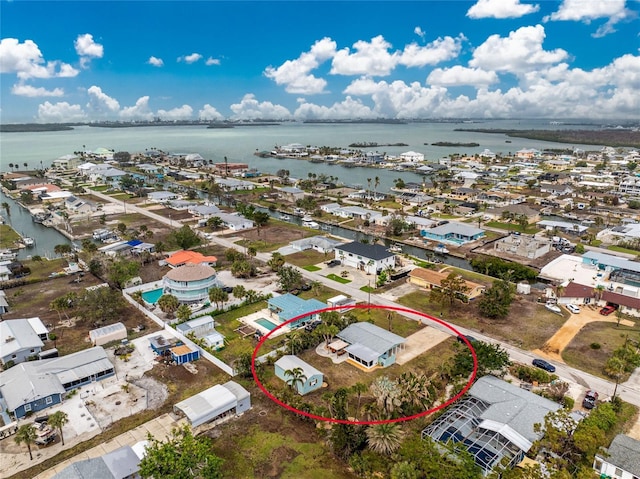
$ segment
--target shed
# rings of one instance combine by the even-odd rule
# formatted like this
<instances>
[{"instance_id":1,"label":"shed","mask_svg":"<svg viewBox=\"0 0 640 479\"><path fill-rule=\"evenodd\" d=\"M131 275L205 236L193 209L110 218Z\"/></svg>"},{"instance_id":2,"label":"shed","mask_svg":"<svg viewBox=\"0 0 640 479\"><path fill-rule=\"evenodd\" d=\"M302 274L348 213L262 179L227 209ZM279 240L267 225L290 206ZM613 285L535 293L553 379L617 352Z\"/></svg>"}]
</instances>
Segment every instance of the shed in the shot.
<instances>
[{"instance_id":1,"label":"shed","mask_svg":"<svg viewBox=\"0 0 640 479\"><path fill-rule=\"evenodd\" d=\"M275 372L276 376L286 382L291 380L291 375L289 371L297 369L301 369L302 373L299 381L295 382L295 388L300 395L304 395L322 387L324 379L323 373L296 356L292 355L286 355L275 362Z\"/></svg>"},{"instance_id":2,"label":"shed","mask_svg":"<svg viewBox=\"0 0 640 479\"><path fill-rule=\"evenodd\" d=\"M174 362L179 365L197 360L200 357L199 350L193 350L188 346L185 345L175 346L176 347L171 348L171 357Z\"/></svg>"},{"instance_id":3,"label":"shed","mask_svg":"<svg viewBox=\"0 0 640 479\"><path fill-rule=\"evenodd\" d=\"M172 347L176 346L177 341L171 341L161 335L153 337L149 339L150 343L150 346L155 353L159 355L163 355L168 353Z\"/></svg>"},{"instance_id":4,"label":"shed","mask_svg":"<svg viewBox=\"0 0 640 479\"><path fill-rule=\"evenodd\" d=\"M327 302L328 307L341 307L340 312L345 312L351 309L356 305L357 301L344 295L339 295L328 299Z\"/></svg>"},{"instance_id":5,"label":"shed","mask_svg":"<svg viewBox=\"0 0 640 479\"><path fill-rule=\"evenodd\" d=\"M124 324L119 322L89 331L89 337L93 346L101 346L110 342L125 339L127 338L127 330Z\"/></svg>"},{"instance_id":6,"label":"shed","mask_svg":"<svg viewBox=\"0 0 640 479\"><path fill-rule=\"evenodd\" d=\"M250 409L251 405L250 400L250 393L237 383L232 380L222 385L216 385L189 398L174 405L174 412L184 414L192 426L196 427L203 424L228 418L234 415L238 416Z\"/></svg>"}]
</instances>

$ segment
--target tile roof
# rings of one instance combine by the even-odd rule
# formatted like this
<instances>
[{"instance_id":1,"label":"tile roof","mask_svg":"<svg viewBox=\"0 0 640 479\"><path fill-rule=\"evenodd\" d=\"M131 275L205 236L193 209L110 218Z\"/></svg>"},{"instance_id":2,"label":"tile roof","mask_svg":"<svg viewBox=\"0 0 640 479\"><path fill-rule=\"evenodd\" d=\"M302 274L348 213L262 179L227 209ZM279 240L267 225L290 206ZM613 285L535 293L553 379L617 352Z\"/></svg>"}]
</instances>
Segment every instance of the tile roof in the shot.
<instances>
[{"instance_id":1,"label":"tile roof","mask_svg":"<svg viewBox=\"0 0 640 479\"><path fill-rule=\"evenodd\" d=\"M200 264L201 263L214 263L217 261L217 257L213 256L205 256L198 252L182 250L175 253L168 257L166 260L167 263L173 266L179 266L186 263Z\"/></svg>"},{"instance_id":2,"label":"tile roof","mask_svg":"<svg viewBox=\"0 0 640 479\"><path fill-rule=\"evenodd\" d=\"M210 266L203 264L199 264L187 263L168 272L164 277L174 281L182 281L186 282L191 281L196 281L206 279L216 275L215 269Z\"/></svg>"}]
</instances>

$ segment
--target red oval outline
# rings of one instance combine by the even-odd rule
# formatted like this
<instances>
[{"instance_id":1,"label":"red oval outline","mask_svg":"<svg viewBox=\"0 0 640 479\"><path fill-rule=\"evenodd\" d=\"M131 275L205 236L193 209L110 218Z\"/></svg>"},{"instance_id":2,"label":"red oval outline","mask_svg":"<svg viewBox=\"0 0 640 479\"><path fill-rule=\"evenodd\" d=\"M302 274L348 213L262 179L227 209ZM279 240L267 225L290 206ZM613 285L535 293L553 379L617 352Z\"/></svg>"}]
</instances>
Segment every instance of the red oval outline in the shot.
<instances>
[{"instance_id":1,"label":"red oval outline","mask_svg":"<svg viewBox=\"0 0 640 479\"><path fill-rule=\"evenodd\" d=\"M367 304L359 304L346 307L345 306L329 307L309 312L295 317L279 325L261 338L251 357L251 369L254 380L259 388L267 397L280 406L290 411L316 420L333 423L356 425L370 425L394 423L402 422L426 416L450 405L463 396L472 385L476 377L478 368L478 362L475 350L468 339L452 326L444 321L413 309L391 306ZM352 421L320 416L299 410L281 401L270 393L258 378L255 365L258 351L269 337L281 328L300 319L316 314L332 311L339 311L352 308L363 309L384 309L414 314L435 322L454 332L457 337L462 339L471 352L473 360L473 370L468 382L460 392L444 403L420 413L395 419L368 421Z\"/></svg>"}]
</instances>

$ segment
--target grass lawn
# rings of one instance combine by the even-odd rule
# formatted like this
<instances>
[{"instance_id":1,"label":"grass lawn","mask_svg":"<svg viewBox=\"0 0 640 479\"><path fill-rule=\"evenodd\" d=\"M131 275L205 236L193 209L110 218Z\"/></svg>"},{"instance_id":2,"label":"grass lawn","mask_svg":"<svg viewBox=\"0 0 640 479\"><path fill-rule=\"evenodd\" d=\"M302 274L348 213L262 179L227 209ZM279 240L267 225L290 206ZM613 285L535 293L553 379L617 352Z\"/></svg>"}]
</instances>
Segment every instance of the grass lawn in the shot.
<instances>
[{"instance_id":1,"label":"grass lawn","mask_svg":"<svg viewBox=\"0 0 640 479\"><path fill-rule=\"evenodd\" d=\"M313 272L321 270L321 268L314 265L308 265L310 266L306 266L302 268L306 270L306 271Z\"/></svg>"},{"instance_id":2,"label":"grass lawn","mask_svg":"<svg viewBox=\"0 0 640 479\"><path fill-rule=\"evenodd\" d=\"M622 247L620 246L612 245L607 247L607 249L612 251L630 254L633 255L640 255L640 251L638 251Z\"/></svg>"},{"instance_id":3,"label":"grass lawn","mask_svg":"<svg viewBox=\"0 0 640 479\"><path fill-rule=\"evenodd\" d=\"M391 331L399 336L406 337L416 332L425 326L421 323L414 320L405 318L398 312L382 309L376 309L374 308L370 310L362 308L356 308L351 311L356 318L360 321L366 321L371 320L375 325L386 330L389 330L389 314L391 314Z\"/></svg>"},{"instance_id":4,"label":"grass lawn","mask_svg":"<svg viewBox=\"0 0 640 479\"><path fill-rule=\"evenodd\" d=\"M394 201L383 201L378 203L379 208L382 209L401 209L402 207L403 206L399 203Z\"/></svg>"},{"instance_id":5,"label":"grass lawn","mask_svg":"<svg viewBox=\"0 0 640 479\"><path fill-rule=\"evenodd\" d=\"M16 241L20 240L20 235L8 225L4 224L0 226L0 248L5 249L14 247Z\"/></svg>"},{"instance_id":6,"label":"grass lawn","mask_svg":"<svg viewBox=\"0 0 640 479\"><path fill-rule=\"evenodd\" d=\"M473 301L467 304L456 302L454 309L443 308L438 304L429 302L428 295L423 291L416 291L402 297L397 301L402 305L445 320L453 325L457 325L477 331L518 346L524 349L531 350L542 347L564 322L566 318L546 310L542 304L538 304L531 298L523 296L517 296L510 309L510 315L504 320L491 320L481 317L477 310L477 304Z\"/></svg>"},{"instance_id":7,"label":"grass lawn","mask_svg":"<svg viewBox=\"0 0 640 479\"><path fill-rule=\"evenodd\" d=\"M376 289L377 288L371 287L367 285L368 286L363 286L359 289L362 291L368 293L375 293Z\"/></svg>"},{"instance_id":8,"label":"grass lawn","mask_svg":"<svg viewBox=\"0 0 640 479\"><path fill-rule=\"evenodd\" d=\"M327 275L327 278L331 279L342 284L347 284L351 282L351 280L344 278L332 273L332 274Z\"/></svg>"},{"instance_id":9,"label":"grass lawn","mask_svg":"<svg viewBox=\"0 0 640 479\"><path fill-rule=\"evenodd\" d=\"M496 221L491 221L484 224L489 227L511 231L520 232L526 234L535 234L541 230L535 225L529 225L523 230L521 226L517 224L500 222Z\"/></svg>"},{"instance_id":10,"label":"grass lawn","mask_svg":"<svg viewBox=\"0 0 640 479\"><path fill-rule=\"evenodd\" d=\"M295 253L286 256L286 261L296 266L304 268L311 272L315 270L309 270L305 267L314 265L325 261L329 259L333 259L333 255L329 256L325 254L315 250L307 250Z\"/></svg>"},{"instance_id":11,"label":"grass lawn","mask_svg":"<svg viewBox=\"0 0 640 479\"><path fill-rule=\"evenodd\" d=\"M627 334L633 339L638 338L639 327L637 322L635 329L622 325L617 328L615 323L599 322L594 322L586 325L573 339L562 353L563 359L570 365L595 375L606 378L603 372L604 365L614 350L623 345ZM591 349L591 343L596 343L600 344L600 349Z\"/></svg>"}]
</instances>

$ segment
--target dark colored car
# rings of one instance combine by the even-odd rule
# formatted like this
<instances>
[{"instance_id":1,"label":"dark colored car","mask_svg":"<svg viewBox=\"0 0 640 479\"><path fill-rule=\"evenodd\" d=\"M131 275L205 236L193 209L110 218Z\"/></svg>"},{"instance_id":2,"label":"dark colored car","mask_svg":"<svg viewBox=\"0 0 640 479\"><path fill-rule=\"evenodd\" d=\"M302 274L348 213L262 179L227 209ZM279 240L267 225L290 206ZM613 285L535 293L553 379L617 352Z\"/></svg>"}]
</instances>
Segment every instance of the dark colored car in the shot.
<instances>
[{"instance_id":1,"label":"dark colored car","mask_svg":"<svg viewBox=\"0 0 640 479\"><path fill-rule=\"evenodd\" d=\"M588 391L587 391L584 400L583 398L582 406L587 409L593 409L596 405L599 395L596 391L590 390Z\"/></svg>"},{"instance_id":2,"label":"dark colored car","mask_svg":"<svg viewBox=\"0 0 640 479\"><path fill-rule=\"evenodd\" d=\"M464 338L465 338L471 343L473 343L477 341L477 339L472 336L468 335L465 335ZM457 336L457 341L461 342L459 343L464 343L464 341L463 336Z\"/></svg>"},{"instance_id":3,"label":"dark colored car","mask_svg":"<svg viewBox=\"0 0 640 479\"><path fill-rule=\"evenodd\" d=\"M228 294L233 292L233 287L228 286L224 286L221 288L225 293L229 293Z\"/></svg>"},{"instance_id":4,"label":"dark colored car","mask_svg":"<svg viewBox=\"0 0 640 479\"><path fill-rule=\"evenodd\" d=\"M534 359L532 362L533 365L537 367L552 373L555 372L556 368L551 364L544 360L540 359Z\"/></svg>"},{"instance_id":5,"label":"dark colored car","mask_svg":"<svg viewBox=\"0 0 640 479\"><path fill-rule=\"evenodd\" d=\"M330 267L339 266L341 263L341 261L337 259L335 259L330 261L326 264Z\"/></svg>"},{"instance_id":6,"label":"dark colored car","mask_svg":"<svg viewBox=\"0 0 640 479\"><path fill-rule=\"evenodd\" d=\"M611 305L606 305L608 306L604 306L599 312L601 315L605 315L606 316L612 314L616 309L615 307Z\"/></svg>"}]
</instances>

